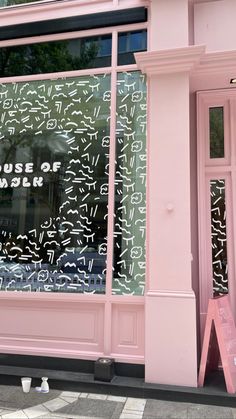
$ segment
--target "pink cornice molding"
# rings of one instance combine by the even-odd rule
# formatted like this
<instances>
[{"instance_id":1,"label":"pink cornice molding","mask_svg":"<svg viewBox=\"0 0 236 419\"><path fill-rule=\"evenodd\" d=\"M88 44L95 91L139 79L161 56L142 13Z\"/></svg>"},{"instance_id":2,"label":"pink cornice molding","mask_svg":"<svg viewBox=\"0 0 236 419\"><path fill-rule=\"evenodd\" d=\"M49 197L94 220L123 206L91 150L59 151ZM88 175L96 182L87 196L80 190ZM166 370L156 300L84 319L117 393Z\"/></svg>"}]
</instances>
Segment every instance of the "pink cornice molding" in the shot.
<instances>
[{"instance_id":1,"label":"pink cornice molding","mask_svg":"<svg viewBox=\"0 0 236 419\"><path fill-rule=\"evenodd\" d=\"M222 0L189 0L189 3L197 3L195 4L200 3L209 3L215 1L213 2L220 1Z\"/></svg>"},{"instance_id":2,"label":"pink cornice molding","mask_svg":"<svg viewBox=\"0 0 236 419\"><path fill-rule=\"evenodd\" d=\"M215 52L207 53L201 57L199 64L195 67L194 71L193 76L206 75L227 73L232 71L236 73L236 49L231 51Z\"/></svg>"},{"instance_id":3,"label":"pink cornice molding","mask_svg":"<svg viewBox=\"0 0 236 419\"><path fill-rule=\"evenodd\" d=\"M186 72L190 72L197 64L200 61L201 57L205 52L205 46L187 46L187 47L164 50L146 52L136 53L135 57L138 68L144 73L148 75L158 75L170 73Z\"/></svg>"}]
</instances>

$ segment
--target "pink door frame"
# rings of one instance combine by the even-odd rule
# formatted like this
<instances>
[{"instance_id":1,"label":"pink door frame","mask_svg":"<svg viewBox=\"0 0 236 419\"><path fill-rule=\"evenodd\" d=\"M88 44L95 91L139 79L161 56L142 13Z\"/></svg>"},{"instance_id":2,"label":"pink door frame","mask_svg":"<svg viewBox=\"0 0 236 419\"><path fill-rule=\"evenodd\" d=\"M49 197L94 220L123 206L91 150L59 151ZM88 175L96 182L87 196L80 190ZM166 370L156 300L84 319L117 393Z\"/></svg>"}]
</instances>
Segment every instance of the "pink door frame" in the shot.
<instances>
[{"instance_id":1,"label":"pink door frame","mask_svg":"<svg viewBox=\"0 0 236 419\"><path fill-rule=\"evenodd\" d=\"M29 293L12 293L0 292L0 311L3 318L8 320L0 325L0 353L10 353L66 357L94 360L101 356L109 356L120 362L126 362L144 364L144 296L124 295L112 295L112 252L108 251L107 266L106 294L102 295ZM115 114L116 106L116 82L117 72L133 71L137 70L137 65L117 66L117 44L118 32L147 28L147 23L124 25L120 27L60 34L55 35L5 41L0 41L0 47L45 41L99 35L106 33L112 33L112 66L98 69L48 74L6 78L0 79L0 83L22 82L36 80L42 80L63 77L111 73L111 101L109 186L108 211L108 249L112 247L113 239L114 187L114 182L116 118Z\"/></svg>"},{"instance_id":2,"label":"pink door frame","mask_svg":"<svg viewBox=\"0 0 236 419\"><path fill-rule=\"evenodd\" d=\"M235 130L236 92L231 89L220 90L199 92L197 95L197 120L198 170L198 204L199 226L199 290L200 312L201 339L203 337L208 301L213 296L212 279L211 229L211 222L210 215L211 211L210 200L210 180L221 179L225 179L225 193L226 217L228 273L229 295L234 317L236 313L235 294L235 253L234 240L236 231L236 227L233 215L236 207L236 200L235 193L232 193L236 186L235 169L236 160L234 138L235 140ZM209 153L210 148L209 139L209 107L216 107L219 106L224 106L224 128L225 158L209 159Z\"/></svg>"}]
</instances>

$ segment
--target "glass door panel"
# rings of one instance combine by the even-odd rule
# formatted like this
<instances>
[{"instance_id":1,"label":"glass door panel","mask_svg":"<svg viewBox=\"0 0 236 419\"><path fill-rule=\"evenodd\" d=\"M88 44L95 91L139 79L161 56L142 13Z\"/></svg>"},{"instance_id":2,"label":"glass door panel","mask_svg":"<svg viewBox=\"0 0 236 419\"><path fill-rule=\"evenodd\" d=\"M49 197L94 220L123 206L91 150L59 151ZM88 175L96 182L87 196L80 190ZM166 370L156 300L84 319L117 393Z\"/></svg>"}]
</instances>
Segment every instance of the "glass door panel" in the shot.
<instances>
[{"instance_id":1,"label":"glass door panel","mask_svg":"<svg viewBox=\"0 0 236 419\"><path fill-rule=\"evenodd\" d=\"M225 179L210 180L211 208L211 234L212 256L212 264L213 286L213 295L219 295L228 293L228 274L227 251L226 219L225 183Z\"/></svg>"},{"instance_id":2,"label":"glass door panel","mask_svg":"<svg viewBox=\"0 0 236 419\"><path fill-rule=\"evenodd\" d=\"M113 290L113 294L126 294L143 295L145 284L145 265L146 255L145 251L146 207L146 78L139 72L134 72L130 73L119 73L117 83L117 118L116 141L116 162L115 185L115 214L114 237Z\"/></svg>"}]
</instances>

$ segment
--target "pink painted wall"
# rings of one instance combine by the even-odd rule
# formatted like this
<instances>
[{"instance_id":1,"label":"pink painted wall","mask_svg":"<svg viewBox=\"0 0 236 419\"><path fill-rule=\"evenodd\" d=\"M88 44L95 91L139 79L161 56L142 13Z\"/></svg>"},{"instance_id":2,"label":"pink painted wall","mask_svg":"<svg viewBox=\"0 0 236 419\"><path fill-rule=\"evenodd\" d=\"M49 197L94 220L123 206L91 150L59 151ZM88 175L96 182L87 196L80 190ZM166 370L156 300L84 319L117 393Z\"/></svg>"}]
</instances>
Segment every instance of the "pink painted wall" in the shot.
<instances>
[{"instance_id":1,"label":"pink painted wall","mask_svg":"<svg viewBox=\"0 0 236 419\"><path fill-rule=\"evenodd\" d=\"M188 0L156 0L151 3L150 44L150 52L142 56L150 60L143 69L149 75L149 110L148 151L149 158L148 183L148 222L147 229L148 237L147 272L148 280L145 304L146 315L145 324L145 361L146 381L167 384L197 386L196 339L196 305L194 292L192 291L190 219L190 184L189 115L189 69L185 65L188 60L190 64L193 51L189 46L189 19L193 24L192 15L189 17ZM140 63L142 68L142 57L140 53Z\"/></svg>"},{"instance_id":2,"label":"pink painted wall","mask_svg":"<svg viewBox=\"0 0 236 419\"><path fill-rule=\"evenodd\" d=\"M197 226L200 218L198 211L197 159L197 144L201 137L197 138L196 120L197 116L195 92L199 91L221 89L231 89L235 88L230 84L230 79L236 75L234 69L231 65L231 58L227 66L227 51L235 50L236 26L235 27L236 4L235 0L220 0L212 1L196 1L194 4L194 43L197 45L206 45L206 53L209 53L209 60L212 53L222 52L218 59L221 64L217 67L218 61L216 59L211 71L201 72L197 71L191 75L190 126L191 174L191 217L192 251L193 257L192 270L193 286L197 299L198 344L198 355L200 352L200 330L204 331L204 323L205 315L200 313L200 305L206 304L209 296L209 287L212 288L211 278L206 269L204 271L205 250L202 246L198 249L199 243L198 230ZM202 287L200 287L199 282L202 277ZM207 260L211 260L210 253ZM216 58L214 53L212 56ZM206 218L206 211L204 215Z\"/></svg>"},{"instance_id":3,"label":"pink painted wall","mask_svg":"<svg viewBox=\"0 0 236 419\"><path fill-rule=\"evenodd\" d=\"M206 45L207 51L234 50L236 49L235 43L236 35L236 27L235 23L236 9L236 4L235 0L220 0L216 1L212 1L204 3L195 4L194 8L195 22L195 29L194 34L195 40L195 44L200 45Z\"/></svg>"},{"instance_id":4,"label":"pink painted wall","mask_svg":"<svg viewBox=\"0 0 236 419\"><path fill-rule=\"evenodd\" d=\"M151 121L149 125L149 175L148 186L149 190L148 221L148 280L145 312L146 377L147 381L196 386L196 325L195 294L197 297L197 322L199 318L199 301L197 180L196 91L202 89L226 87L226 76L214 75L193 77L191 82L190 107L190 136L189 132L189 71L172 72L149 76ZM44 354L58 356L84 357L94 359L103 354L114 356L118 361L144 363L144 298L110 296L106 297L63 296L61 301L57 301L57 296L36 299L29 296L25 301L14 295L13 299L0 294L2 315L9 315L8 328L0 327L0 351L18 352ZM174 48L187 47L193 43L207 45L208 51L235 49L236 29L235 23L236 7L236 0L221 0L194 4L186 0L153 0L150 4L150 30L149 41L150 51L173 50L174 64L178 64ZM92 0L90 5L82 0L76 0L57 7L57 17L88 13L88 12L112 10L145 4L142 0ZM46 5L42 8L34 7L35 14L25 14L24 20L48 19L55 5ZM2 24L18 23L23 20L19 13L12 10L1 11ZM20 329L14 320L20 306L24 326ZM58 318L53 314L48 325L47 321L52 305L60 308ZM32 324L29 319L33 311L34 324L40 321L40 328L32 331ZM85 319L84 323L90 326L88 329L78 322L82 315ZM30 342L25 342L28 335L32 336ZM80 327L75 327L74 318ZM66 324L71 320L70 329ZM16 327L20 330L17 336ZM41 317L42 306L44 311Z\"/></svg>"},{"instance_id":5,"label":"pink painted wall","mask_svg":"<svg viewBox=\"0 0 236 419\"><path fill-rule=\"evenodd\" d=\"M150 50L161 49L165 49L179 47L188 45L188 2L185 0L168 0L168 7L166 0L154 0L152 4L150 15Z\"/></svg>"},{"instance_id":6,"label":"pink painted wall","mask_svg":"<svg viewBox=\"0 0 236 419\"><path fill-rule=\"evenodd\" d=\"M191 1L188 6L188 26L189 24L188 31L189 45L193 45L194 43L194 5Z\"/></svg>"},{"instance_id":7,"label":"pink painted wall","mask_svg":"<svg viewBox=\"0 0 236 419\"><path fill-rule=\"evenodd\" d=\"M193 91L190 95L190 188L190 192L191 220L191 241L192 263L192 285L196 298L197 325L198 351L198 359L200 352L200 347L199 345L200 341L199 336L200 338L199 305L199 263L198 240L198 204L197 195L198 197L197 188L197 143L196 120L196 95Z\"/></svg>"}]
</instances>

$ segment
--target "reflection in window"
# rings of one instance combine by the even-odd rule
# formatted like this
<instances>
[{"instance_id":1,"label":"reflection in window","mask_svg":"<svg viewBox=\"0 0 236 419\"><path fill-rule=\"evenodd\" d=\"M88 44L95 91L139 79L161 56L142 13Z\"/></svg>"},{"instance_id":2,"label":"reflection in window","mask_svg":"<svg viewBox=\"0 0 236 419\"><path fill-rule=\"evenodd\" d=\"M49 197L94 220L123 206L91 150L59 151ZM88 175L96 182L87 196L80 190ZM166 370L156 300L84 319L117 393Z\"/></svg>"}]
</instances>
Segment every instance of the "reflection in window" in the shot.
<instances>
[{"instance_id":1,"label":"reflection in window","mask_svg":"<svg viewBox=\"0 0 236 419\"><path fill-rule=\"evenodd\" d=\"M0 290L8 290L80 292L105 293L106 272L108 171L109 138L110 76L100 75L75 78L9 84L0 86L1 107L0 124Z\"/></svg>"},{"instance_id":2,"label":"reflection in window","mask_svg":"<svg viewBox=\"0 0 236 419\"><path fill-rule=\"evenodd\" d=\"M41 1L42 0L0 0L0 7L5 7L9 6L25 4L29 3L33 3Z\"/></svg>"},{"instance_id":3,"label":"reflection in window","mask_svg":"<svg viewBox=\"0 0 236 419\"><path fill-rule=\"evenodd\" d=\"M131 73L121 73L118 75L117 88L117 138L116 144L115 215L114 235L115 239L114 247L113 276L113 294L132 294L141 295L144 293L145 275L145 238L146 216L146 81L144 76L139 72L133 72Z\"/></svg>"},{"instance_id":4,"label":"reflection in window","mask_svg":"<svg viewBox=\"0 0 236 419\"><path fill-rule=\"evenodd\" d=\"M228 274L227 251L226 223L225 189L225 180L221 179L216 180L210 180L211 206L211 234L212 256L213 285L214 295L218 295L228 293Z\"/></svg>"},{"instance_id":5,"label":"reflection in window","mask_svg":"<svg viewBox=\"0 0 236 419\"><path fill-rule=\"evenodd\" d=\"M6 77L26 75L70 71L93 68L111 67L111 54L112 38L111 34L68 40L55 41L25 45L20 45L16 47L4 47L0 48L0 77ZM138 31L120 33L118 40L118 65L135 64L134 52L147 50L147 35L146 30L140 30Z\"/></svg>"},{"instance_id":6,"label":"reflection in window","mask_svg":"<svg viewBox=\"0 0 236 419\"><path fill-rule=\"evenodd\" d=\"M134 52L142 51L146 51L147 47L147 31L145 30L138 30L140 31L124 32L120 33L118 36L118 65L122 65L133 64L135 63Z\"/></svg>"},{"instance_id":7,"label":"reflection in window","mask_svg":"<svg viewBox=\"0 0 236 419\"><path fill-rule=\"evenodd\" d=\"M224 158L224 108L222 107L211 107L210 109L209 107L210 127L210 158Z\"/></svg>"},{"instance_id":8,"label":"reflection in window","mask_svg":"<svg viewBox=\"0 0 236 419\"><path fill-rule=\"evenodd\" d=\"M106 67L111 65L111 35L105 35L103 36L50 42L44 43L32 44L14 47L4 47L0 49L0 77L20 76L22 75L48 73L77 70L98 67Z\"/></svg>"}]
</instances>

